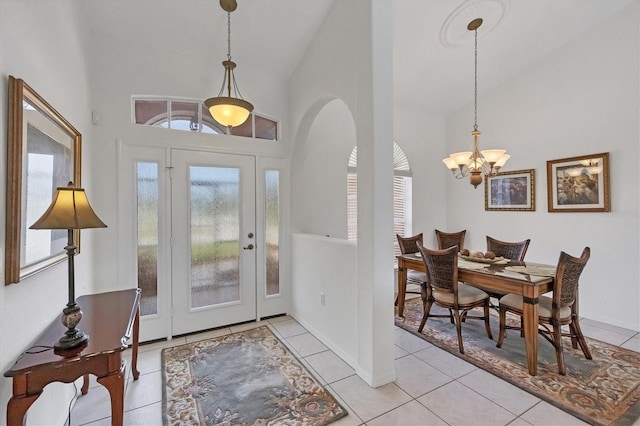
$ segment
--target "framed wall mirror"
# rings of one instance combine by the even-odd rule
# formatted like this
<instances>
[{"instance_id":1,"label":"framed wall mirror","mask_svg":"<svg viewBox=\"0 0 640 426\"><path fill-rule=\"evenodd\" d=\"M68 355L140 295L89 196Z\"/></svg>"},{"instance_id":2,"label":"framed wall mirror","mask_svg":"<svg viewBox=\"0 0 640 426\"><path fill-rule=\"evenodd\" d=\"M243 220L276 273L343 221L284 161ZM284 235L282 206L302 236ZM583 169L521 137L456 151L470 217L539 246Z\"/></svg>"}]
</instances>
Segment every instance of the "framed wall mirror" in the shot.
<instances>
[{"instance_id":1,"label":"framed wall mirror","mask_svg":"<svg viewBox=\"0 0 640 426\"><path fill-rule=\"evenodd\" d=\"M67 230L30 230L29 228L47 209L58 187L66 186L71 180L77 187L81 187L81 134L47 102L22 80L9 75L8 96L7 198L5 256L5 284L17 283L22 279L66 259ZM75 245L79 248L79 230L74 233Z\"/></svg>"}]
</instances>

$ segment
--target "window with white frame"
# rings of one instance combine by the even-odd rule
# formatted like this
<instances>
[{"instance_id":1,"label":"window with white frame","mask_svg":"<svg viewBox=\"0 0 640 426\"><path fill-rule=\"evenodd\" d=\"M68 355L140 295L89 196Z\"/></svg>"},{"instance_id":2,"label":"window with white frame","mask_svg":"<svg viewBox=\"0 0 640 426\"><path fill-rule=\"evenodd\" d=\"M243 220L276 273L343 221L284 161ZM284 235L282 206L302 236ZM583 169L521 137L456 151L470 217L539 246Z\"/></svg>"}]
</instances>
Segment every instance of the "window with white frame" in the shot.
<instances>
[{"instance_id":1,"label":"window with white frame","mask_svg":"<svg viewBox=\"0 0 640 426\"><path fill-rule=\"evenodd\" d=\"M256 113L252 112L247 120L241 125L229 129L215 120L211 115L208 109L198 100L191 100L144 97L136 97L132 98L133 122L137 124L156 126L178 130L190 131L214 134L228 134L259 139L278 140L278 122Z\"/></svg>"},{"instance_id":2,"label":"window with white frame","mask_svg":"<svg viewBox=\"0 0 640 426\"><path fill-rule=\"evenodd\" d=\"M393 200L394 232L392 236L395 256L401 253L395 235L408 236L412 235L412 175L408 160L401 147L394 140L393 147L393 162L394 166L393 187ZM357 240L357 146L353 150L349 159L347 175L347 236L348 240Z\"/></svg>"}]
</instances>

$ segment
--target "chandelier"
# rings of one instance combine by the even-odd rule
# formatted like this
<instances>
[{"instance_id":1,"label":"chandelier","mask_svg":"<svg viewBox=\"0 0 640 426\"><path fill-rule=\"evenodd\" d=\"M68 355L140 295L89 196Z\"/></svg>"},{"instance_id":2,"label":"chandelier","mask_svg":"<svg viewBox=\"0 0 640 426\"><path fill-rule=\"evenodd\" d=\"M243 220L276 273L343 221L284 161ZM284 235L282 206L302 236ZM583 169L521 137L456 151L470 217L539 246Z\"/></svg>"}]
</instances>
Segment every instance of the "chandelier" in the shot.
<instances>
[{"instance_id":1,"label":"chandelier","mask_svg":"<svg viewBox=\"0 0 640 426\"><path fill-rule=\"evenodd\" d=\"M459 152L453 153L442 160L445 164L452 172L457 179L460 179L470 175L470 182L475 188L482 182L483 176L489 176L496 175L498 171L506 162L510 157L504 149L491 149L479 151L478 144L478 138L481 133L478 129L477 118L477 99L478 95L477 84L477 31L483 22L483 18L477 18L470 22L466 28L470 31L474 31L475 40L474 57L474 73L475 77L474 84L474 124L472 133L474 152Z\"/></svg>"},{"instance_id":2,"label":"chandelier","mask_svg":"<svg viewBox=\"0 0 640 426\"><path fill-rule=\"evenodd\" d=\"M236 0L220 0L220 5L227 13L228 41L227 60L222 62L225 72L222 86L217 96L205 100L204 104L209 110L212 116L217 122L230 128L240 125L246 121L254 107L251 103L243 99L237 87L234 75L234 70L237 64L231 60L231 28L230 13L238 8Z\"/></svg>"}]
</instances>

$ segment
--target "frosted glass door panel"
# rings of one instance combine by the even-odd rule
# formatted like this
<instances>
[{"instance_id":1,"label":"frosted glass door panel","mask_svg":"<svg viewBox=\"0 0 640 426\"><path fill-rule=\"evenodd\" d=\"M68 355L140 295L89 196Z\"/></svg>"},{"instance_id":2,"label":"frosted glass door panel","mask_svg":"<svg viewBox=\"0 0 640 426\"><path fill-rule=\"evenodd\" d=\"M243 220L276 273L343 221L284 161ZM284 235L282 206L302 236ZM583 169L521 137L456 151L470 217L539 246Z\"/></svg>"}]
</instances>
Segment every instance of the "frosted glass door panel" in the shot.
<instances>
[{"instance_id":1,"label":"frosted glass door panel","mask_svg":"<svg viewBox=\"0 0 640 426\"><path fill-rule=\"evenodd\" d=\"M172 232L172 291L173 309L172 332L173 336L256 319L255 158L247 156L180 150L171 150L172 172L171 228Z\"/></svg>"},{"instance_id":2,"label":"frosted glass door panel","mask_svg":"<svg viewBox=\"0 0 640 426\"><path fill-rule=\"evenodd\" d=\"M279 220L280 216L279 207L280 202L279 185L279 170L265 170L265 218L266 268L266 296L280 294L279 269Z\"/></svg>"},{"instance_id":3,"label":"frosted glass door panel","mask_svg":"<svg viewBox=\"0 0 640 426\"><path fill-rule=\"evenodd\" d=\"M158 163L138 162L136 166L137 200L137 268L138 286L141 290L140 314L144 316L158 314L157 302L158 266L158 238L159 234L158 221L159 216L158 191L159 186L158 179Z\"/></svg>"},{"instance_id":4,"label":"frosted glass door panel","mask_svg":"<svg viewBox=\"0 0 640 426\"><path fill-rule=\"evenodd\" d=\"M189 170L190 184L191 288L191 308L234 302L240 300L239 270L240 266L240 169L233 168L190 166Z\"/></svg>"}]
</instances>

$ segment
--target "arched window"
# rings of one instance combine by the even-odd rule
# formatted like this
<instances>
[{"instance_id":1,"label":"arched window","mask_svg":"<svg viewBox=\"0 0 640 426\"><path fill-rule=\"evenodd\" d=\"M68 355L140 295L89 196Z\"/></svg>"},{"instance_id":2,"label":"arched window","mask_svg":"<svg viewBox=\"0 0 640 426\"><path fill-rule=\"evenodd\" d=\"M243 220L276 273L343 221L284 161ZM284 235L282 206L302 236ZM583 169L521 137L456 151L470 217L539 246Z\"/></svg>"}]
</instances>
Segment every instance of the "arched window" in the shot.
<instances>
[{"instance_id":1,"label":"arched window","mask_svg":"<svg viewBox=\"0 0 640 426\"><path fill-rule=\"evenodd\" d=\"M395 254L400 254L395 234L399 234L402 236L408 236L412 234L412 175L408 160L401 147L394 140L393 147L394 176L393 179L393 198L394 232L392 236ZM347 174L347 218L348 222L347 227L347 234L348 240L357 240L357 147L355 147L352 152L349 160Z\"/></svg>"}]
</instances>

